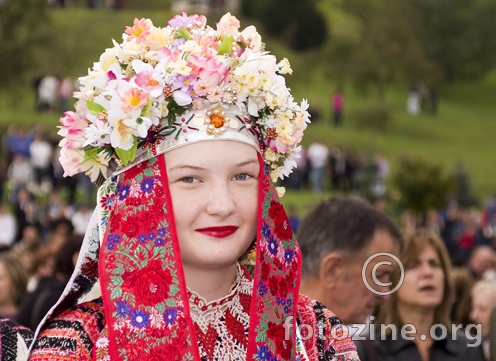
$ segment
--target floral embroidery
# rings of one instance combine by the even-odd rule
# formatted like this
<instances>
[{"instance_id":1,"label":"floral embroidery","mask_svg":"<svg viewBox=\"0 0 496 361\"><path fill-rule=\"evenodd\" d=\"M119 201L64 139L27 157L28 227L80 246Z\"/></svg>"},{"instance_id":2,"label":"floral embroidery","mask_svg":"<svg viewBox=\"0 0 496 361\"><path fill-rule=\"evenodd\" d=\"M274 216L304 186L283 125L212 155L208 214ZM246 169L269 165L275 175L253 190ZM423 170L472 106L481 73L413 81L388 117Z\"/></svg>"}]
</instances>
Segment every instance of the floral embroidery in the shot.
<instances>
[{"instance_id":1,"label":"floral embroidery","mask_svg":"<svg viewBox=\"0 0 496 361\"><path fill-rule=\"evenodd\" d=\"M101 250L100 272L106 313L113 316L108 318L110 344L116 344L117 355L109 354L112 359L127 358L128 361L155 357L155 353L168 354L181 360L191 360L195 349L189 335L193 334L192 330L185 332L182 342L184 347L178 348L176 342L182 331L186 331L192 324L188 325L180 295L180 284L177 266L179 250L174 248L169 230L170 215L163 210L167 201L162 191L159 195L158 190L163 187L161 174L165 174L164 162L153 158L137 171L123 174L117 185L114 205L110 212L110 220Z\"/></svg>"}]
</instances>

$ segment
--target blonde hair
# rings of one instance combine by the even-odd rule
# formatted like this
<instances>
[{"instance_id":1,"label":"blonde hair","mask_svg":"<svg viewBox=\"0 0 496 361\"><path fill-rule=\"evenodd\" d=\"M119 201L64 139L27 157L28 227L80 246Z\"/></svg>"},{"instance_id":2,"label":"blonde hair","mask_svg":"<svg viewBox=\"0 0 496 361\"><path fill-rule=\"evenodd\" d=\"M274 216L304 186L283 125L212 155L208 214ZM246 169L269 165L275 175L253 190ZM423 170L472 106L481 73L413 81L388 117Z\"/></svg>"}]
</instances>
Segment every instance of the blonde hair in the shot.
<instances>
[{"instance_id":1,"label":"blonde hair","mask_svg":"<svg viewBox=\"0 0 496 361\"><path fill-rule=\"evenodd\" d=\"M11 296L15 306L19 306L23 298L27 292L27 288L28 278L27 273L24 266L20 260L13 255L9 253L0 253L0 262L4 265L9 278L11 283Z\"/></svg>"},{"instance_id":2,"label":"blonde hair","mask_svg":"<svg viewBox=\"0 0 496 361\"><path fill-rule=\"evenodd\" d=\"M419 256L428 245L432 246L439 257L444 275L444 292L442 301L436 308L434 318L434 323L443 324L447 326L451 323L450 314L453 298L453 289L451 277L451 263L444 243L436 233L429 229L423 228L419 228L404 234L404 246L398 257L404 266ZM392 324L397 325L398 329L404 325L398 313L397 304L398 298L396 293L392 293L388 300L379 305L376 322L378 324ZM401 275L400 269L397 264L391 275L391 281L393 286L398 284ZM387 335L391 333L391 328L387 327L386 331Z\"/></svg>"},{"instance_id":3,"label":"blonde hair","mask_svg":"<svg viewBox=\"0 0 496 361\"><path fill-rule=\"evenodd\" d=\"M489 290L488 295L491 299L493 304L496 304L496 280L490 279L484 279L476 282L472 288L471 293L472 297L477 293L483 290Z\"/></svg>"}]
</instances>

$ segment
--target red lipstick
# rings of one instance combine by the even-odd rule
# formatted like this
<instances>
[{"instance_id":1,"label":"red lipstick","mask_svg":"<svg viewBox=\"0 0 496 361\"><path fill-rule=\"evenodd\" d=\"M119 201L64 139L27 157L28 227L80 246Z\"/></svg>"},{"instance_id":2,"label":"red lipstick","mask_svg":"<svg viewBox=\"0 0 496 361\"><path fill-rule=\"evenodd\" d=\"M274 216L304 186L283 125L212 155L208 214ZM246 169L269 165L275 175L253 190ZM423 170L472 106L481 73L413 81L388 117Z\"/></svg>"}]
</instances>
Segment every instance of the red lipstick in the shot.
<instances>
[{"instance_id":1,"label":"red lipstick","mask_svg":"<svg viewBox=\"0 0 496 361\"><path fill-rule=\"evenodd\" d=\"M238 227L236 226L222 226L220 227L210 227L206 228L198 229L196 231L210 237L220 238L224 238L229 236L233 234L237 231Z\"/></svg>"}]
</instances>

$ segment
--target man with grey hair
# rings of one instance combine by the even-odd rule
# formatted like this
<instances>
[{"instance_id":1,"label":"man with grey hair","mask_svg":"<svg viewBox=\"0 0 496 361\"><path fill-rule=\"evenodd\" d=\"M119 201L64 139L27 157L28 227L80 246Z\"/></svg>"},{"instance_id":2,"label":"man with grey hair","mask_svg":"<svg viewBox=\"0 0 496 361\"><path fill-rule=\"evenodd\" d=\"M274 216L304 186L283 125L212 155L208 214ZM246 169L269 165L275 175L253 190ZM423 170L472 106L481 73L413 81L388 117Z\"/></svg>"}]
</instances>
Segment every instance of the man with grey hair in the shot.
<instances>
[{"instance_id":1,"label":"man with grey hair","mask_svg":"<svg viewBox=\"0 0 496 361\"><path fill-rule=\"evenodd\" d=\"M319 301L332 311L347 325L367 322L378 303L388 296L379 294L389 291L389 280L394 260L387 254L394 254L398 252L403 243L401 234L394 222L385 214L364 201L356 198L344 197L334 197L317 205L301 222L297 234L303 257L303 272L301 286L301 293Z\"/></svg>"}]
</instances>

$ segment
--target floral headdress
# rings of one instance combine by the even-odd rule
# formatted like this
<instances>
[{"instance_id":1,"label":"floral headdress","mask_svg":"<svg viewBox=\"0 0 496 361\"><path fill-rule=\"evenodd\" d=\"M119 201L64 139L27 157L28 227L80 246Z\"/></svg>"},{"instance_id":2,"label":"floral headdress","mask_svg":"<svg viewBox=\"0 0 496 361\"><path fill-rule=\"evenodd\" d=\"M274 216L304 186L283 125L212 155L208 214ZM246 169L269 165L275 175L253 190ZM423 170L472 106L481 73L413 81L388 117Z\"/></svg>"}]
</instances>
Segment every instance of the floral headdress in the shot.
<instances>
[{"instance_id":1,"label":"floral headdress","mask_svg":"<svg viewBox=\"0 0 496 361\"><path fill-rule=\"evenodd\" d=\"M259 34L253 25L239 32L240 21L229 13L223 16L214 29L206 25L206 17L198 15L188 16L184 14L172 18L164 28L155 27L149 19L135 19L133 27L127 27L121 44L114 41L114 47L106 50L86 76L79 79L80 91L76 93L76 112L66 112L58 134L63 136L60 161L67 177L84 171L96 184L101 184L106 178L160 153L189 142L216 138L241 140L256 146L270 170L272 181L288 176L296 165L295 159L300 151L299 143L309 120L308 105L304 99L300 105L295 103L282 74L293 73L286 58L277 63L276 57L265 51Z\"/></svg>"}]
</instances>

